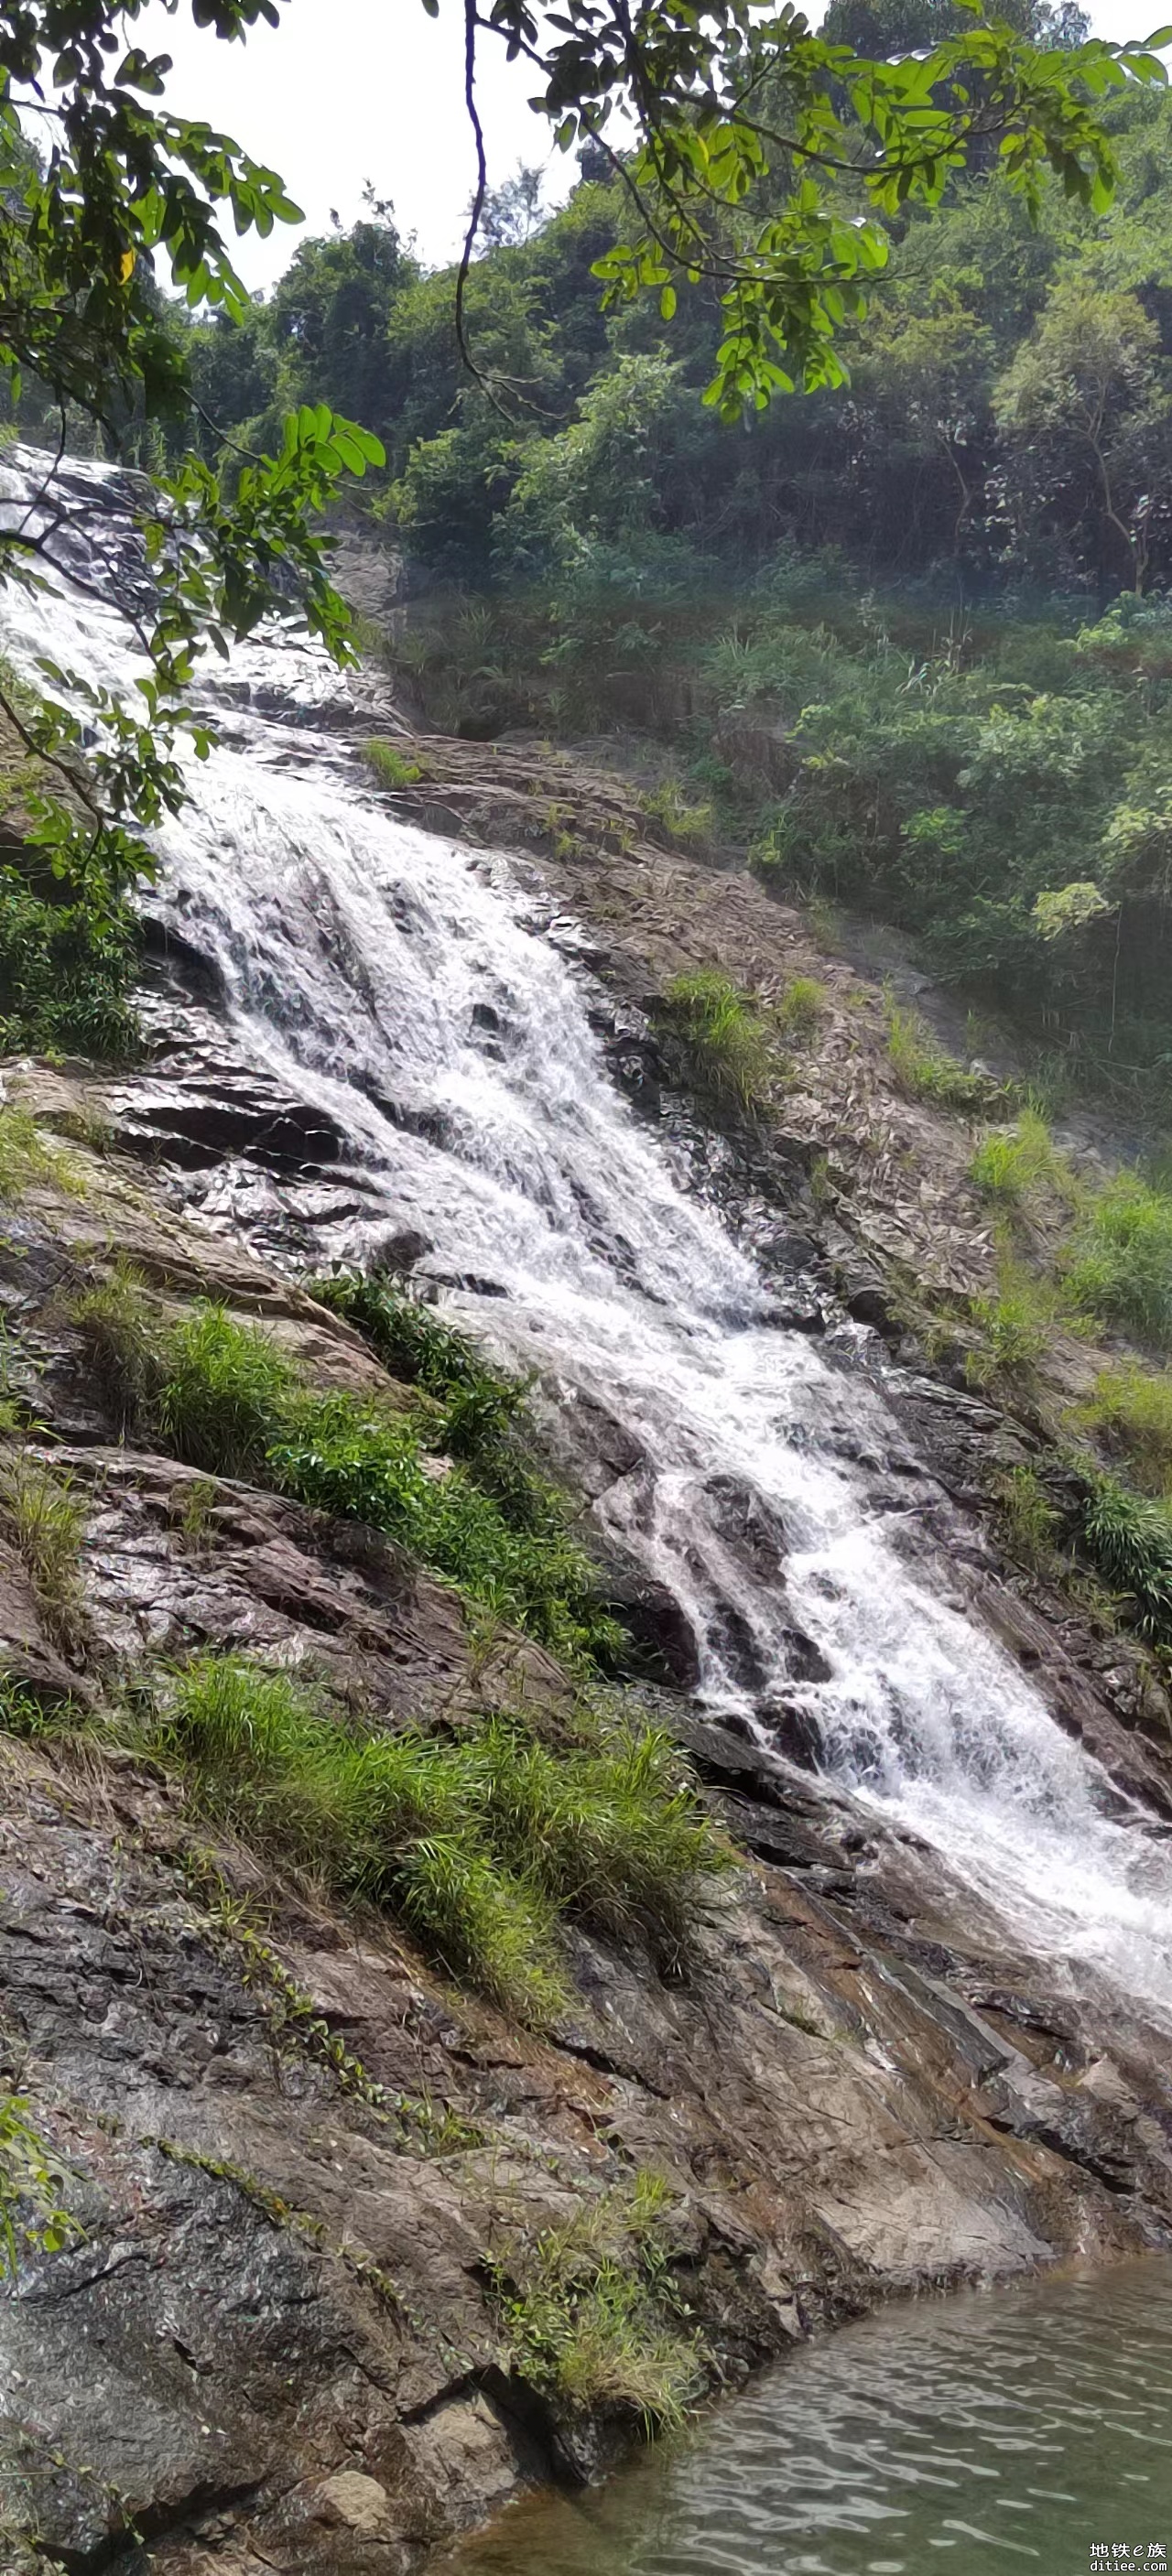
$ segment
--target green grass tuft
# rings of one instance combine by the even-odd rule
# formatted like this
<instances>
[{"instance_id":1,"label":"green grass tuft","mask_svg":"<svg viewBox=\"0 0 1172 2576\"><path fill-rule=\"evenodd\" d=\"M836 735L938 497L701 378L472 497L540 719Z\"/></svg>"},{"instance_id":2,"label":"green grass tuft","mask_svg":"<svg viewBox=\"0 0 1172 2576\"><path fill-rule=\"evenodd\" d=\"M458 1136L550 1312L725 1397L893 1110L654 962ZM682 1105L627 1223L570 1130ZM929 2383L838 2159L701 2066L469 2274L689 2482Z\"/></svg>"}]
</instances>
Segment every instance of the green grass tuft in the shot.
<instances>
[{"instance_id":1,"label":"green grass tuft","mask_svg":"<svg viewBox=\"0 0 1172 2576\"><path fill-rule=\"evenodd\" d=\"M939 1046L918 1016L889 1003L887 1016L889 1061L897 1087L907 1099L941 1107L970 1110L989 1105L998 1095L998 1087L985 1076L968 1072Z\"/></svg>"},{"instance_id":2,"label":"green grass tuft","mask_svg":"<svg viewBox=\"0 0 1172 2576\"><path fill-rule=\"evenodd\" d=\"M0 1519L28 1573L45 1627L55 1643L67 1650L77 1647L82 1631L80 1555L85 1513L66 1480L59 1479L44 1464L23 1451L0 1464Z\"/></svg>"},{"instance_id":3,"label":"green grass tuft","mask_svg":"<svg viewBox=\"0 0 1172 2576\"><path fill-rule=\"evenodd\" d=\"M1004 1538L1011 1551L1030 1567L1040 1571L1049 1565L1062 1519L1051 1502L1036 1472L1028 1466L1018 1466L1007 1471L998 1487L998 1502Z\"/></svg>"},{"instance_id":4,"label":"green grass tuft","mask_svg":"<svg viewBox=\"0 0 1172 2576\"><path fill-rule=\"evenodd\" d=\"M447 1385L435 1406L418 1421L348 1393L318 1394L307 1388L268 1334L212 1304L197 1305L172 1325L159 1318L132 1272L124 1269L77 1300L72 1310L112 1407L126 1426L152 1431L178 1458L210 1474L251 1479L339 1517L360 1520L403 1545L430 1568L455 1580L482 1611L538 1637L569 1661L615 1665L625 1651L623 1633L604 1608L595 1566L570 1533L568 1509L507 1444L521 1392L473 1359L470 1346L416 1309L411 1319L397 1316L392 1292L357 1283L385 1338L414 1336L417 1371ZM463 1451L438 1473L425 1471L425 1450ZM324 1282L333 1302L345 1313L351 1283Z\"/></svg>"},{"instance_id":5,"label":"green grass tuft","mask_svg":"<svg viewBox=\"0 0 1172 2576\"><path fill-rule=\"evenodd\" d=\"M362 745L362 757L383 785L394 790L416 785L430 775L428 764L420 757L406 758L397 747L384 739L375 738Z\"/></svg>"},{"instance_id":6,"label":"green grass tuft","mask_svg":"<svg viewBox=\"0 0 1172 2576\"><path fill-rule=\"evenodd\" d=\"M1005 1258L1000 1261L997 1291L973 1299L972 1314L982 1338L980 1348L967 1356L966 1372L972 1383L982 1384L999 1374L1011 1379L1027 1378L1046 1350L1053 1330L1054 1299L1047 1287L1023 1267Z\"/></svg>"},{"instance_id":7,"label":"green grass tuft","mask_svg":"<svg viewBox=\"0 0 1172 2576\"><path fill-rule=\"evenodd\" d=\"M152 1752L181 1769L200 1813L343 1898L387 1906L405 1916L453 1977L473 1984L523 2019L546 2024L568 1999L556 1928L567 1914L608 1928L639 1929L664 1961L677 1964L703 1882L726 1865L678 1756L658 1733L617 1735L597 1748L553 1753L517 1727L490 1720L453 1742L414 1734L370 1734L334 1715L298 1680L240 1659L203 1657L177 1674L141 1722Z\"/></svg>"},{"instance_id":8,"label":"green grass tuft","mask_svg":"<svg viewBox=\"0 0 1172 2576\"><path fill-rule=\"evenodd\" d=\"M1082 1427L1100 1436L1110 1450L1121 1457L1146 1495L1172 1497L1172 1372L1149 1372L1132 1362L1099 1373L1089 1399L1076 1409L1075 1418Z\"/></svg>"},{"instance_id":9,"label":"green grass tuft","mask_svg":"<svg viewBox=\"0 0 1172 2576\"><path fill-rule=\"evenodd\" d=\"M1017 1205L1041 1187L1064 1184L1066 1177L1045 1119L1033 1109L1025 1109L1011 1129L991 1132L982 1140L973 1157L969 1173L975 1185L985 1195L1009 1205Z\"/></svg>"},{"instance_id":10,"label":"green grass tuft","mask_svg":"<svg viewBox=\"0 0 1172 2576\"><path fill-rule=\"evenodd\" d=\"M731 1098L746 1111L759 1111L766 1105L776 1069L767 1026L745 995L723 973L707 970L675 977L666 988L660 1008L663 1018L682 1048L694 1080L717 1097Z\"/></svg>"},{"instance_id":11,"label":"green grass tuft","mask_svg":"<svg viewBox=\"0 0 1172 2576\"><path fill-rule=\"evenodd\" d=\"M661 2234L666 2191L655 2176L640 2174L629 2199L614 2190L578 2211L565 2227L546 2231L530 2244L513 2244L490 2262L500 2322L519 2373L572 2414L611 2409L637 2414L647 2435L679 2425L702 2384L698 2339L682 2323L681 2304L671 2281Z\"/></svg>"},{"instance_id":12,"label":"green grass tuft","mask_svg":"<svg viewBox=\"0 0 1172 2576\"><path fill-rule=\"evenodd\" d=\"M1106 1185L1088 1211L1075 1242L1066 1277L1066 1291L1073 1305L1101 1322L1128 1330L1156 1349L1172 1348L1172 1195L1150 1185L1133 1173L1122 1173Z\"/></svg>"},{"instance_id":13,"label":"green grass tuft","mask_svg":"<svg viewBox=\"0 0 1172 2576\"><path fill-rule=\"evenodd\" d=\"M0 1201L16 1201L36 1182L52 1183L74 1197L85 1196L85 1184L73 1162L44 1137L31 1111L19 1102L0 1106Z\"/></svg>"},{"instance_id":14,"label":"green grass tuft","mask_svg":"<svg viewBox=\"0 0 1172 2576\"><path fill-rule=\"evenodd\" d=\"M1172 1641L1172 1512L1156 1502L1137 1496L1108 1476L1088 1476L1081 1535L1094 1565L1109 1587L1129 1603L1139 1632L1157 1644Z\"/></svg>"},{"instance_id":15,"label":"green grass tuft","mask_svg":"<svg viewBox=\"0 0 1172 2576\"><path fill-rule=\"evenodd\" d=\"M824 1016L829 1003L825 986L814 977L798 976L788 983L774 1012L775 1024L783 1036L800 1041L811 1037Z\"/></svg>"},{"instance_id":16,"label":"green grass tuft","mask_svg":"<svg viewBox=\"0 0 1172 2576\"><path fill-rule=\"evenodd\" d=\"M296 1375L266 1332L239 1322L218 1305L198 1305L167 1332L163 1352L165 1372L157 1400L158 1429L176 1456L193 1466L230 1477L255 1478L263 1472L272 1440L293 1407Z\"/></svg>"}]
</instances>

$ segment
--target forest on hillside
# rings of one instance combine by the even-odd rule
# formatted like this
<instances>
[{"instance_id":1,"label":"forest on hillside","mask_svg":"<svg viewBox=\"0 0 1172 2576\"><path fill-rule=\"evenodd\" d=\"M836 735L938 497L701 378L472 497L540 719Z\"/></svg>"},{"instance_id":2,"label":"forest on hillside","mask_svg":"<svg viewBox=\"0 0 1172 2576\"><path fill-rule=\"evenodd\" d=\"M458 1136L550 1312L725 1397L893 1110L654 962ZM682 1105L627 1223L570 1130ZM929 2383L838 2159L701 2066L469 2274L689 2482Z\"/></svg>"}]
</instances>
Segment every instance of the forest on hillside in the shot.
<instances>
[{"instance_id":1,"label":"forest on hillside","mask_svg":"<svg viewBox=\"0 0 1172 2576\"><path fill-rule=\"evenodd\" d=\"M666 813L679 833L741 846L770 886L879 913L915 933L936 973L1015 1006L1035 1042L1083 1077L1160 1101L1172 1092L1172 103L1160 89L1131 89L1105 110L1122 175L1113 205L1098 214L1050 183L1036 224L996 156L953 179L940 206L889 215L890 261L869 286L867 318L842 329L849 384L777 399L731 424L706 400L718 299L711 283L605 309L596 268L623 228L623 183L597 145L585 145L569 203L547 215L537 173L524 171L489 198L465 302L473 376L452 331L453 274L427 273L376 196L353 229L302 243L276 290L238 321L168 312L194 370L209 458L279 445L284 416L321 401L378 434L388 465L364 487L362 509L405 560L409 615L391 650L434 724L484 738L518 726L563 739L642 733L671 751ZM916 42L917 25L876 26L870 0L835 0L852 42ZM37 430L35 386L19 416Z\"/></svg>"}]
</instances>

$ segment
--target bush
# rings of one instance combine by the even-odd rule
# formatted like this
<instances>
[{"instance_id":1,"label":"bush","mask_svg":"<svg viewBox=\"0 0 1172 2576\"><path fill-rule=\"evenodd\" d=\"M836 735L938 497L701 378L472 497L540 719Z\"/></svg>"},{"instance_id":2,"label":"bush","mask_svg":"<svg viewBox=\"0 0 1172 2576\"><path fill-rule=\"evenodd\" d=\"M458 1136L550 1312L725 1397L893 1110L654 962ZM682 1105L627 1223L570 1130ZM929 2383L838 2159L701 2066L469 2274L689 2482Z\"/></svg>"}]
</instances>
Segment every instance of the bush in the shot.
<instances>
[{"instance_id":1,"label":"bush","mask_svg":"<svg viewBox=\"0 0 1172 2576\"><path fill-rule=\"evenodd\" d=\"M1087 1495L1082 1518L1082 1537L1093 1563L1112 1590L1131 1603L1136 1626L1144 1636L1158 1643L1172 1642L1172 1514L1157 1503L1138 1497L1107 1476L1087 1478Z\"/></svg>"},{"instance_id":2,"label":"bush","mask_svg":"<svg viewBox=\"0 0 1172 2576\"><path fill-rule=\"evenodd\" d=\"M720 1097L730 1097L749 1112L763 1108L768 1098L774 1068L767 1027L744 994L721 972L707 970L677 977L668 984L660 1007L662 1016L678 1040L698 1084Z\"/></svg>"},{"instance_id":3,"label":"bush","mask_svg":"<svg viewBox=\"0 0 1172 2576\"><path fill-rule=\"evenodd\" d=\"M135 1061L143 1050L137 1015L128 997L138 960L138 934L129 908L118 903L109 912L84 894L71 901L41 900L18 869L0 866L0 1052L70 1053L122 1062Z\"/></svg>"},{"instance_id":4,"label":"bush","mask_svg":"<svg viewBox=\"0 0 1172 2576\"><path fill-rule=\"evenodd\" d=\"M1084 1427L1103 1436L1109 1448L1122 1455L1141 1487L1150 1495L1167 1495L1172 1489L1172 1372L1150 1373L1131 1363L1100 1373L1088 1401L1077 1410L1077 1419Z\"/></svg>"},{"instance_id":5,"label":"bush","mask_svg":"<svg viewBox=\"0 0 1172 2576\"><path fill-rule=\"evenodd\" d=\"M1172 1347L1172 1197L1131 1173L1121 1173L1103 1189L1083 1223L1067 1272L1067 1290L1073 1305L1105 1323L1122 1326L1156 1348Z\"/></svg>"},{"instance_id":6,"label":"bush","mask_svg":"<svg viewBox=\"0 0 1172 2576\"><path fill-rule=\"evenodd\" d=\"M560 1917L571 1913L606 1927L643 1928L660 1955L677 1962L700 1885L725 1863L678 1756L656 1732L556 1754L515 1727L491 1721L453 1743L419 1735L368 1734L331 1716L300 1682L241 1660L205 1656L181 1671L145 1723L152 1748L182 1768L203 1813L347 1899L359 1898L403 1912L454 1976L466 1979L524 2018L546 2022L562 2008L567 1992L555 1934Z\"/></svg>"}]
</instances>

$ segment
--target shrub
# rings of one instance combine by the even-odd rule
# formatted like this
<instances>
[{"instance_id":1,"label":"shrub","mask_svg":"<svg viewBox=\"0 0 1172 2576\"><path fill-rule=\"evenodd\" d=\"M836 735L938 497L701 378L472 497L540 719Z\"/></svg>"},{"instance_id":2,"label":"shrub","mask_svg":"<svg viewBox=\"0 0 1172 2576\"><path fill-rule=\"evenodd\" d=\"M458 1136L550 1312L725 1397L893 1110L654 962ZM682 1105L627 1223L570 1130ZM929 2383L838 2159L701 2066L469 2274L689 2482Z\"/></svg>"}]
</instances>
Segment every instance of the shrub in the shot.
<instances>
[{"instance_id":1,"label":"shrub","mask_svg":"<svg viewBox=\"0 0 1172 2576\"><path fill-rule=\"evenodd\" d=\"M1081 1532L1091 1560L1110 1587L1131 1603L1136 1624L1142 1634L1158 1643L1172 1640L1172 1514L1159 1504L1135 1495L1108 1476L1088 1476Z\"/></svg>"},{"instance_id":2,"label":"shrub","mask_svg":"<svg viewBox=\"0 0 1172 2576\"><path fill-rule=\"evenodd\" d=\"M1084 1427L1103 1436L1109 1447L1124 1456L1133 1475L1149 1495L1167 1494L1172 1486L1172 1372L1148 1373L1135 1364L1123 1364L1099 1374L1087 1403L1077 1409L1077 1418Z\"/></svg>"},{"instance_id":3,"label":"shrub","mask_svg":"<svg viewBox=\"0 0 1172 2576\"><path fill-rule=\"evenodd\" d=\"M1172 1347L1172 1197L1131 1173L1122 1173L1106 1185L1089 1211L1076 1242L1067 1273L1067 1290L1073 1305L1103 1322L1124 1327L1155 1347Z\"/></svg>"},{"instance_id":4,"label":"shrub","mask_svg":"<svg viewBox=\"0 0 1172 2576\"><path fill-rule=\"evenodd\" d=\"M789 981L775 1011L775 1021L783 1035L800 1040L810 1038L824 1015L827 1005L827 994L824 985L815 978L800 976Z\"/></svg>"},{"instance_id":5,"label":"shrub","mask_svg":"<svg viewBox=\"0 0 1172 2576\"><path fill-rule=\"evenodd\" d=\"M1063 1180L1064 1174L1045 1119L1032 1109L1023 1110L1012 1129L992 1132L980 1142L970 1166L970 1177L982 1193L1003 1202L1017 1204L1037 1188Z\"/></svg>"},{"instance_id":6,"label":"shrub","mask_svg":"<svg viewBox=\"0 0 1172 2576\"><path fill-rule=\"evenodd\" d=\"M18 869L0 866L0 1052L74 1053L121 1062L135 1061L143 1049L137 1014L128 997L138 958L138 934L129 907L118 903L110 911L82 892L71 901L41 900Z\"/></svg>"},{"instance_id":7,"label":"shrub","mask_svg":"<svg viewBox=\"0 0 1172 2576\"><path fill-rule=\"evenodd\" d=\"M728 978L716 971L706 970L677 977L667 986L661 1007L662 1015L678 1039L698 1083L718 1096L732 1097L745 1110L761 1109L767 1101L774 1068L767 1027L745 996Z\"/></svg>"},{"instance_id":8,"label":"shrub","mask_svg":"<svg viewBox=\"0 0 1172 2576\"><path fill-rule=\"evenodd\" d=\"M888 1009L888 1056L898 1089L909 1099L943 1107L969 1110L988 1105L997 1095L997 1086L986 1076L970 1073L938 1047L919 1017L892 1004Z\"/></svg>"},{"instance_id":9,"label":"shrub","mask_svg":"<svg viewBox=\"0 0 1172 2576\"><path fill-rule=\"evenodd\" d=\"M69 1649L77 1643L81 1625L79 1563L84 1514L69 1485L25 1452L5 1461L0 1471L0 1515L26 1568L46 1627L57 1643Z\"/></svg>"}]
</instances>

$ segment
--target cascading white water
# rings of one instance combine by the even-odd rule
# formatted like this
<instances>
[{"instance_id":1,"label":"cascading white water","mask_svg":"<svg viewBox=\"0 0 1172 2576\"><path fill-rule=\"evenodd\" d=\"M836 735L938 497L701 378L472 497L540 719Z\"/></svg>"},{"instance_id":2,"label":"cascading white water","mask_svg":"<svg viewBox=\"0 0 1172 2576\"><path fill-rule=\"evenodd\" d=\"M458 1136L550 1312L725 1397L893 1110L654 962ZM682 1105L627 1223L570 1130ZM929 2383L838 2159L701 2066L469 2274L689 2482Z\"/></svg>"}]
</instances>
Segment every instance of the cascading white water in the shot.
<instances>
[{"instance_id":1,"label":"cascading white water","mask_svg":"<svg viewBox=\"0 0 1172 2576\"><path fill-rule=\"evenodd\" d=\"M354 1160L382 1186L378 1231L393 1217L431 1238L436 1266L492 1283L506 1295L459 1300L498 1348L601 1400L639 1440L651 1467L612 1486L598 1512L687 1608L703 1651L702 1697L714 1708L750 1710L743 1661L726 1650L728 1603L758 1667L814 1713L832 1774L865 1805L925 1838L1020 1940L1172 2018L1172 1860L987 1635L949 1604L944 1567L910 1570L849 1472L819 1445L819 1421L842 1415L843 1385L805 1339L772 1326L761 1280L712 1214L678 1186L664 1151L609 1085L579 977L533 925L524 895L505 864L390 820L342 743L313 722L347 687L318 654L278 633L239 655L217 709L223 744L193 776L193 806L161 834L163 911L221 967L244 1052L350 1134ZM6 647L26 666L38 652L124 689L136 662L115 611L63 584L52 598L6 594ZM786 1677L786 1632L796 1617L824 1651L832 1678L799 1684ZM728 1496L753 1499L770 1542L755 1552L729 1542ZM8 459L2 489L26 506L33 458ZM369 1220L328 1248L363 1251ZM860 1385L850 1402L879 1415L878 1400ZM246 704L250 688L284 723ZM102 486L103 469L73 469Z\"/></svg>"}]
</instances>

